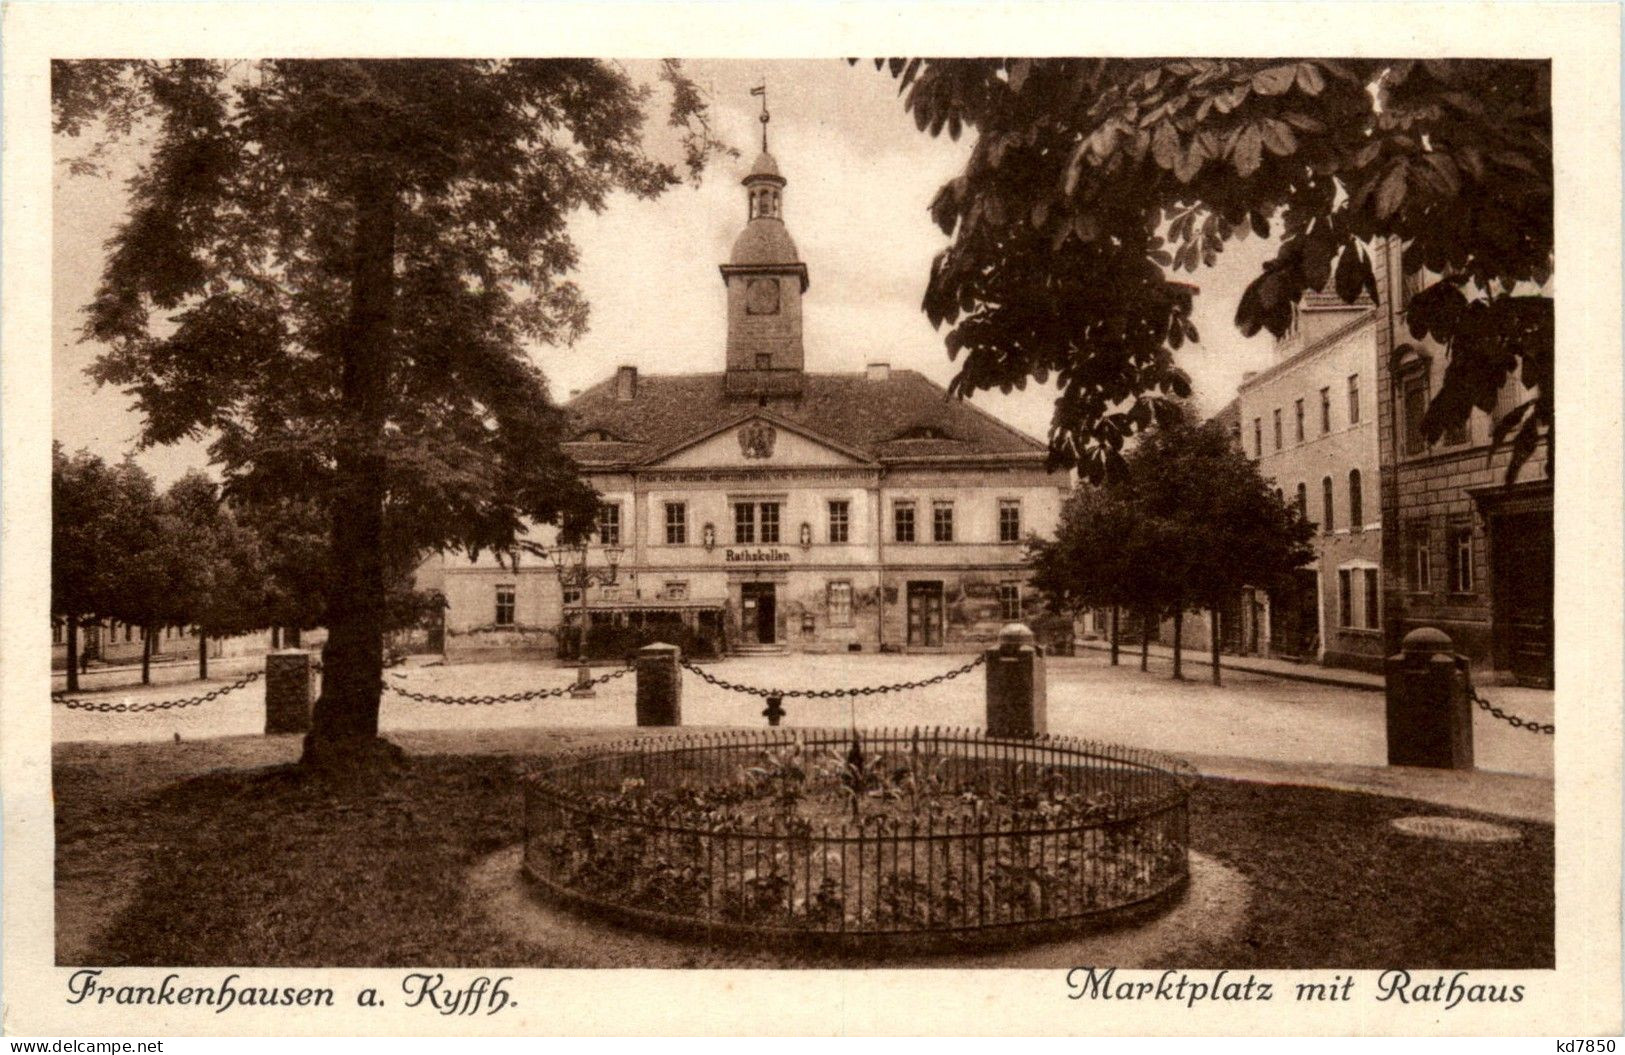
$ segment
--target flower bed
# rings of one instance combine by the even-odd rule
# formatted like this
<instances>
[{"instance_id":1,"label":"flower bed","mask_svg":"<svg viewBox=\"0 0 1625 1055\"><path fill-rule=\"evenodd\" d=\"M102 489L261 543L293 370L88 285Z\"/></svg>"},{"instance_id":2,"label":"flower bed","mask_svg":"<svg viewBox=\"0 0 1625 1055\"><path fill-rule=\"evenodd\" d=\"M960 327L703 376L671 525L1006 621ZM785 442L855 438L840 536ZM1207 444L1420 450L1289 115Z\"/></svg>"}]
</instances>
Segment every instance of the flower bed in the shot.
<instances>
[{"instance_id":1,"label":"flower bed","mask_svg":"<svg viewBox=\"0 0 1625 1055\"><path fill-rule=\"evenodd\" d=\"M1060 739L1005 740L960 730L772 731L632 741L551 759L527 778L524 870L539 892L580 910L659 930L772 940L797 939L861 947L899 938L957 943L1042 937L1160 903L1182 888L1187 876L1189 767L1174 759L1128 748Z\"/></svg>"}]
</instances>

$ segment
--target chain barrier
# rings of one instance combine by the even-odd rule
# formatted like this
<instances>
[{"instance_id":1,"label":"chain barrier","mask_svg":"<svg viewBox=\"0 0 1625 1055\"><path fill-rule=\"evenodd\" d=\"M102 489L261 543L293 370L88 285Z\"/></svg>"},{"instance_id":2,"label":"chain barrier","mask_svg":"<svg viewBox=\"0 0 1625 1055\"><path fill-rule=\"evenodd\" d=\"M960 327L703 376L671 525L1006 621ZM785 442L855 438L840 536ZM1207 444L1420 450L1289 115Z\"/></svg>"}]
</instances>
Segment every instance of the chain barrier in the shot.
<instances>
[{"instance_id":1,"label":"chain barrier","mask_svg":"<svg viewBox=\"0 0 1625 1055\"><path fill-rule=\"evenodd\" d=\"M1495 706L1478 694L1475 688L1469 683L1467 687L1468 696L1479 708L1491 714L1496 718L1509 723L1512 727L1538 734L1555 735L1555 725L1551 723L1543 723L1525 719L1513 714L1508 713Z\"/></svg>"},{"instance_id":2,"label":"chain barrier","mask_svg":"<svg viewBox=\"0 0 1625 1055\"><path fill-rule=\"evenodd\" d=\"M739 692L764 698L804 698L827 699L867 696L918 689L940 684L969 673L986 661L986 653L982 652L961 667L918 681L854 688L822 689L795 689L789 690L736 684L716 676L686 660L679 660L681 666L710 684L727 691Z\"/></svg>"},{"instance_id":3,"label":"chain barrier","mask_svg":"<svg viewBox=\"0 0 1625 1055\"><path fill-rule=\"evenodd\" d=\"M395 684L385 684L384 690L417 702L463 706L468 705L490 705L502 703L514 703L561 697L584 688L592 688L625 676L635 669L632 664L586 681L550 689L504 694L488 694L472 696L454 696L415 692Z\"/></svg>"},{"instance_id":4,"label":"chain barrier","mask_svg":"<svg viewBox=\"0 0 1625 1055\"><path fill-rule=\"evenodd\" d=\"M56 693L51 694L53 702L70 708L105 713L136 713L169 710L197 706L214 700L245 687L262 676L263 671L252 671L237 681L201 695L175 700L161 700L136 703L115 703L104 700L75 698Z\"/></svg>"}]
</instances>

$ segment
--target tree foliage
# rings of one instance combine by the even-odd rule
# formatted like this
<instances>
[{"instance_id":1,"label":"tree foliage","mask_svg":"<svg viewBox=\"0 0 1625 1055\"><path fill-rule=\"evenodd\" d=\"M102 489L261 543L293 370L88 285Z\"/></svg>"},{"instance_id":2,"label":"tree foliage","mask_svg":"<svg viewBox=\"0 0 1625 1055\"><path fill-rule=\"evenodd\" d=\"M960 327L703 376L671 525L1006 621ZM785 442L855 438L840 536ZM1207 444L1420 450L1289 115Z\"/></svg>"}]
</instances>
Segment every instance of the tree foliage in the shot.
<instances>
[{"instance_id":1,"label":"tree foliage","mask_svg":"<svg viewBox=\"0 0 1625 1055\"><path fill-rule=\"evenodd\" d=\"M1199 335L1191 321L1192 289L1170 276L1214 263L1228 242L1253 234L1278 240L1278 250L1243 292L1235 316L1242 333L1285 333L1293 306L1307 290L1332 291L1350 303L1364 293L1384 304L1391 291L1378 289L1370 249L1374 240L1394 237L1403 244L1403 270L1425 285L1407 307L1411 335L1443 344L1450 362L1423 426L1431 441L1465 420L1473 406L1490 413L1509 373L1536 394L1496 423L1496 439L1515 433L1512 476L1553 424L1552 301L1543 292L1554 268L1550 63L1506 60L895 59L876 62L893 76L919 129L933 135L977 134L965 169L939 191L930 211L951 242L933 263L923 308L934 325L947 326L947 351L964 357L952 387L958 394L1056 380L1059 391L1050 437L1052 458L1097 480L1120 464L1126 438L1167 419L1166 402L1190 387L1172 354Z\"/></svg>"},{"instance_id":2,"label":"tree foliage","mask_svg":"<svg viewBox=\"0 0 1625 1055\"><path fill-rule=\"evenodd\" d=\"M587 307L568 275L578 260L566 223L577 209L602 210L616 191L650 197L681 181L680 168L647 155L641 133L650 92L615 64L592 60L412 60L57 62L52 67L58 132L152 130L150 158L132 183L130 215L111 240L101 285L88 310L84 336L107 347L91 371L98 381L126 388L144 415L144 444L207 436L232 500L249 505L313 501L329 527L326 670L313 739L329 744L371 742L376 730L389 567L411 566L425 550L511 550L529 522L562 523L569 534L589 526L597 499L560 448L566 425L525 345L570 342L587 326ZM665 64L674 123L685 129L683 162L695 173L713 149L702 98L674 63Z\"/></svg>"},{"instance_id":3,"label":"tree foliage","mask_svg":"<svg viewBox=\"0 0 1625 1055\"><path fill-rule=\"evenodd\" d=\"M1294 507L1283 502L1250 459L1234 445L1223 426L1213 421L1194 428L1178 421L1141 436L1127 458L1128 470L1097 485L1083 484L1067 501L1054 539L1035 539L1027 546L1035 585L1053 608L1074 613L1090 607L1122 606L1153 619L1176 615L1194 607L1221 608L1246 586L1270 589L1313 558L1313 528Z\"/></svg>"}]
</instances>

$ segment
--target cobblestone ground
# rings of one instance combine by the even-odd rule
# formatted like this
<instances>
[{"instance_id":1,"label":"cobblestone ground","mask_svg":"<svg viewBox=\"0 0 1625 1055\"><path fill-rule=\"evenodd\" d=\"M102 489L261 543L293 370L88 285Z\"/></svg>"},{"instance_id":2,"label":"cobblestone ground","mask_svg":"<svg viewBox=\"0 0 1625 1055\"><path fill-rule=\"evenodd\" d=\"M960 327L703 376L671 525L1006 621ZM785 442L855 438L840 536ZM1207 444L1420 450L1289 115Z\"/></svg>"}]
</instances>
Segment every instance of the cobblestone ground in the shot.
<instances>
[{"instance_id":1,"label":"cobblestone ground","mask_svg":"<svg viewBox=\"0 0 1625 1055\"><path fill-rule=\"evenodd\" d=\"M1131 658L1114 670L1102 653L1048 659L1049 731L1178 753L1328 765L1382 766L1385 761L1384 707L1382 694L1227 671L1223 688L1210 685L1200 656L1193 656L1189 681L1173 682L1164 670L1141 674ZM634 724L634 677L629 674L599 689L597 697L469 707L422 703L386 693L381 718L384 732L409 730L603 727ZM259 683L195 708L138 714L103 714L53 706L54 740L127 742L200 739L261 733L264 720L263 687ZM927 689L847 700L785 700L787 726L982 726L985 680L981 669ZM971 657L961 655L797 655L725 660L709 667L728 682L788 689L851 687L917 680L952 669ZM517 692L570 684L574 672L549 663L505 663L411 668L387 681L421 692L462 695ZM1552 739L1516 729L1475 711L1475 749L1478 768L1547 777L1553 774ZM684 674L683 725L763 727L762 699L722 690ZM1495 705L1533 720L1552 720L1553 693L1489 686L1480 689ZM120 689L91 694L111 702L168 699L205 692L227 680Z\"/></svg>"}]
</instances>

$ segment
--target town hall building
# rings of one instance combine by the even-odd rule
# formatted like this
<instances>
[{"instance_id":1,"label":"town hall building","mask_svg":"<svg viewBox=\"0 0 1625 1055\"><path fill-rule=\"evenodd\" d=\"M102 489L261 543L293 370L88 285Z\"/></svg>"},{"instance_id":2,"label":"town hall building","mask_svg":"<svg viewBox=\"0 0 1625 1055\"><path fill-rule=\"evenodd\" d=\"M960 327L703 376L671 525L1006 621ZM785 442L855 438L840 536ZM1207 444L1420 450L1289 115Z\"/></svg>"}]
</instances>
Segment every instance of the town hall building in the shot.
<instances>
[{"instance_id":1,"label":"town hall building","mask_svg":"<svg viewBox=\"0 0 1625 1055\"><path fill-rule=\"evenodd\" d=\"M1001 625L1038 614L1021 545L1029 534L1053 534L1069 484L1066 473L1046 471L1046 446L913 372L873 361L862 373L811 373L806 370L802 320L811 279L784 222L787 184L765 147L743 180L748 218L720 272L726 295L727 338L718 372L647 375L628 365L569 401L572 435L565 448L603 499L585 561L590 569L616 568L612 583L570 589L547 560L446 557L435 575L446 597L446 651L451 658L518 652L552 654L574 626L644 630L659 627L718 651L968 650L994 640ZM551 546L551 528L535 537Z\"/></svg>"}]
</instances>

